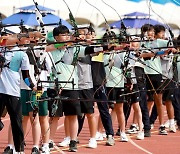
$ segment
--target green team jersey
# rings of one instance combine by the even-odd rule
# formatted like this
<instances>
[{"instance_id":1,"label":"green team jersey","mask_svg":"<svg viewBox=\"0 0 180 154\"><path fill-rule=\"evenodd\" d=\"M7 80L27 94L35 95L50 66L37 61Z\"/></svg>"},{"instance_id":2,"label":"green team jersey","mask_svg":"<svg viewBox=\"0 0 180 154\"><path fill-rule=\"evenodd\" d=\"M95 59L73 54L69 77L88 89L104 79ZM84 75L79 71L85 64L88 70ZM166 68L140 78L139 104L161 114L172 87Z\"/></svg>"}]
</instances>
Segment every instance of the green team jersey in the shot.
<instances>
[{"instance_id":1,"label":"green team jersey","mask_svg":"<svg viewBox=\"0 0 180 154\"><path fill-rule=\"evenodd\" d=\"M162 74L162 70L161 61L159 56L155 57L157 58L152 57L150 60L145 60L145 62L147 66L145 66L145 73L148 74ZM147 48L151 48L154 49L152 48L163 47L167 47L168 42L167 40L157 39L158 40L153 40L155 41L145 43L145 45ZM161 51L156 49L152 51L156 52ZM165 50L167 49L163 49L161 50Z\"/></svg>"},{"instance_id":2,"label":"green team jersey","mask_svg":"<svg viewBox=\"0 0 180 154\"><path fill-rule=\"evenodd\" d=\"M113 87L120 88L124 87L124 79L123 72L121 68L122 65L124 60L124 53L115 54L115 53L113 54L108 54L110 55L105 54L104 57L104 63L106 75L106 87ZM112 65L108 63L111 63L112 60L114 64L111 66L109 65Z\"/></svg>"},{"instance_id":3,"label":"green team jersey","mask_svg":"<svg viewBox=\"0 0 180 154\"><path fill-rule=\"evenodd\" d=\"M62 83L60 84L63 89L73 90L73 86L72 83L66 83L69 81L74 81L74 90L78 90L78 78L77 69L77 65L73 65L74 54L76 53L76 47L73 48L69 48L64 50L56 50L52 52L51 53L52 56L56 67L56 71L59 73L57 75L58 81L65 81L65 83ZM79 55L84 55L84 47L80 47Z\"/></svg>"}]
</instances>

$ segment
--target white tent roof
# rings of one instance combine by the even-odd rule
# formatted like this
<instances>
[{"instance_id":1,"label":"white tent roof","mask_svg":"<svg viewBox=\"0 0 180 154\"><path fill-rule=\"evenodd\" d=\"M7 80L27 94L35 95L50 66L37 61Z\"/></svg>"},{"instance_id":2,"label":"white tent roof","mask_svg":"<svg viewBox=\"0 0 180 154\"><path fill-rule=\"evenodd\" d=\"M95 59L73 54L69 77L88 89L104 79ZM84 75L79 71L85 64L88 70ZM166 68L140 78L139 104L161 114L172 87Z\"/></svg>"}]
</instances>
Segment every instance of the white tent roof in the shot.
<instances>
[{"instance_id":1,"label":"white tent roof","mask_svg":"<svg viewBox=\"0 0 180 154\"><path fill-rule=\"evenodd\" d=\"M136 3L125 0L103 0L117 10L120 15L126 14L131 12L138 11L143 12L149 14L149 10L152 16L150 17L161 22L172 23L177 24L180 28L180 20L179 16L180 12L180 7L170 3L165 4L167 5L162 5L153 3L151 4L154 11L163 18L164 21L149 9L147 4L146 1L140 2L141 3ZM104 22L104 18L102 16L97 10L86 3L85 0L66 0L74 16L76 17L89 19L94 25L99 25ZM60 16L64 19L69 19L68 15L69 13L67 8L63 1L57 0L35 0L37 1L39 5L44 5L42 6L48 7L56 11L56 14ZM25 0L1 1L0 10L4 15L8 16L14 13L13 10L13 5L16 8L34 4L32 0L28 0L24 1ZM88 0L91 4L95 5L103 13L107 20L119 20L118 16L112 9L107 6L100 0Z\"/></svg>"}]
</instances>

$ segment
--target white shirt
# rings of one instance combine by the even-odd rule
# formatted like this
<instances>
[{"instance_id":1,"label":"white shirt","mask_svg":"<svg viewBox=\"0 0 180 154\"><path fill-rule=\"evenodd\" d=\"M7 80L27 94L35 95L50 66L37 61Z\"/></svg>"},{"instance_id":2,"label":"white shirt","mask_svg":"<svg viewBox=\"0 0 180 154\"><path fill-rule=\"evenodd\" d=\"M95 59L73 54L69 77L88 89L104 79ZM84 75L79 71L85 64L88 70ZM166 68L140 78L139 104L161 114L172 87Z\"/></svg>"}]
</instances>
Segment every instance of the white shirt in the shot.
<instances>
[{"instance_id":1,"label":"white shirt","mask_svg":"<svg viewBox=\"0 0 180 154\"><path fill-rule=\"evenodd\" d=\"M21 97L20 96L20 72L18 71L14 71L7 67L4 67L0 75L0 93L7 94L13 96ZM6 52L5 55L6 63L11 61L12 58L19 52L21 52L22 58L18 57L20 58L16 59L17 61L20 60L21 60L21 64L19 68L17 69L25 70L29 70L29 66L30 66L28 57L26 53L22 51L18 51L16 52ZM17 50L20 48L16 47L11 50Z\"/></svg>"},{"instance_id":2,"label":"white shirt","mask_svg":"<svg viewBox=\"0 0 180 154\"><path fill-rule=\"evenodd\" d=\"M49 56L46 52L42 52L41 50L36 50L34 51L36 56L36 57L40 57L40 64L44 63L42 62L45 61L45 65L47 70L41 70L39 77L40 81L47 81L47 79L49 75L51 72L52 63ZM34 70L34 65L30 65L30 69L29 73L32 81L36 86L37 82L36 80L37 80L34 75L35 71ZM21 79L21 89L32 90L25 84L23 79ZM49 88L49 83L42 83L42 87L45 88L42 90L46 91L47 89L48 86Z\"/></svg>"}]
</instances>

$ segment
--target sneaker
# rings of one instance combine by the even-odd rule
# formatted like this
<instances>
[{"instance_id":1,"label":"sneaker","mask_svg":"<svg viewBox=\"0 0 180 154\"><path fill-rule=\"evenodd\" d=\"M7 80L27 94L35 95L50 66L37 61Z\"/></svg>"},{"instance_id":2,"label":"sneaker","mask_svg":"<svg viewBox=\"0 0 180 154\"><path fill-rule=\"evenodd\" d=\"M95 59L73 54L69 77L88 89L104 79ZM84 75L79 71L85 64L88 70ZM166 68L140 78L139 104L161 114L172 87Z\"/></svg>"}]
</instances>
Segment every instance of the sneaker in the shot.
<instances>
[{"instance_id":1,"label":"sneaker","mask_svg":"<svg viewBox=\"0 0 180 154\"><path fill-rule=\"evenodd\" d=\"M54 145L55 145L53 141L51 139L49 142L49 149L52 150L54 149Z\"/></svg>"},{"instance_id":2,"label":"sneaker","mask_svg":"<svg viewBox=\"0 0 180 154\"><path fill-rule=\"evenodd\" d=\"M63 138L65 139L60 143L59 144L60 147L65 147L69 146L70 142L70 137L65 137L67 138Z\"/></svg>"},{"instance_id":3,"label":"sneaker","mask_svg":"<svg viewBox=\"0 0 180 154\"><path fill-rule=\"evenodd\" d=\"M168 134L166 130L165 126L160 126L159 129L159 135L167 135Z\"/></svg>"},{"instance_id":4,"label":"sneaker","mask_svg":"<svg viewBox=\"0 0 180 154\"><path fill-rule=\"evenodd\" d=\"M106 138L107 136L105 132L103 133L102 134L103 138Z\"/></svg>"},{"instance_id":5,"label":"sneaker","mask_svg":"<svg viewBox=\"0 0 180 154\"><path fill-rule=\"evenodd\" d=\"M130 129L126 131L128 132L126 133L133 134L137 133L138 129L136 124L131 124Z\"/></svg>"},{"instance_id":6,"label":"sneaker","mask_svg":"<svg viewBox=\"0 0 180 154\"><path fill-rule=\"evenodd\" d=\"M35 147L33 147L31 153L32 154L40 154L39 149Z\"/></svg>"},{"instance_id":7,"label":"sneaker","mask_svg":"<svg viewBox=\"0 0 180 154\"><path fill-rule=\"evenodd\" d=\"M75 140L71 140L69 146L69 151L72 152L77 152L77 142Z\"/></svg>"},{"instance_id":8,"label":"sneaker","mask_svg":"<svg viewBox=\"0 0 180 154\"><path fill-rule=\"evenodd\" d=\"M88 148L97 148L97 142L95 138L90 138L88 146Z\"/></svg>"},{"instance_id":9,"label":"sneaker","mask_svg":"<svg viewBox=\"0 0 180 154\"><path fill-rule=\"evenodd\" d=\"M144 130L144 137L151 137L151 131L149 130Z\"/></svg>"},{"instance_id":10,"label":"sneaker","mask_svg":"<svg viewBox=\"0 0 180 154\"><path fill-rule=\"evenodd\" d=\"M177 120L174 120L174 123L176 127L177 125Z\"/></svg>"},{"instance_id":11,"label":"sneaker","mask_svg":"<svg viewBox=\"0 0 180 154\"><path fill-rule=\"evenodd\" d=\"M149 125L151 126L151 129L154 129L154 124Z\"/></svg>"},{"instance_id":12,"label":"sneaker","mask_svg":"<svg viewBox=\"0 0 180 154\"><path fill-rule=\"evenodd\" d=\"M169 120L167 120L164 125L166 128L169 128L170 125Z\"/></svg>"},{"instance_id":13,"label":"sneaker","mask_svg":"<svg viewBox=\"0 0 180 154\"><path fill-rule=\"evenodd\" d=\"M10 148L10 146L7 146L4 150L3 154L13 154L13 150L14 149Z\"/></svg>"},{"instance_id":14,"label":"sneaker","mask_svg":"<svg viewBox=\"0 0 180 154\"><path fill-rule=\"evenodd\" d=\"M115 143L114 139L112 135L108 135L107 138L106 145L111 146L113 146Z\"/></svg>"},{"instance_id":15,"label":"sneaker","mask_svg":"<svg viewBox=\"0 0 180 154\"><path fill-rule=\"evenodd\" d=\"M180 125L176 125L179 127L176 129L180 130Z\"/></svg>"},{"instance_id":16,"label":"sneaker","mask_svg":"<svg viewBox=\"0 0 180 154\"><path fill-rule=\"evenodd\" d=\"M117 136L120 136L121 135L120 130L119 128L116 133Z\"/></svg>"},{"instance_id":17,"label":"sneaker","mask_svg":"<svg viewBox=\"0 0 180 154\"><path fill-rule=\"evenodd\" d=\"M50 154L50 150L49 147L44 147L43 145L42 150L41 154L42 153L43 154Z\"/></svg>"},{"instance_id":18,"label":"sneaker","mask_svg":"<svg viewBox=\"0 0 180 154\"><path fill-rule=\"evenodd\" d=\"M80 144L80 142L78 138L76 140L77 145L78 144Z\"/></svg>"},{"instance_id":19,"label":"sneaker","mask_svg":"<svg viewBox=\"0 0 180 154\"><path fill-rule=\"evenodd\" d=\"M95 138L97 141L101 141L104 140L102 133L98 132L97 131Z\"/></svg>"},{"instance_id":20,"label":"sneaker","mask_svg":"<svg viewBox=\"0 0 180 154\"><path fill-rule=\"evenodd\" d=\"M128 142L128 140L127 136L125 132L121 132L120 135L120 141L123 142Z\"/></svg>"},{"instance_id":21,"label":"sneaker","mask_svg":"<svg viewBox=\"0 0 180 154\"><path fill-rule=\"evenodd\" d=\"M169 125L169 130L170 132L175 133L176 131L176 129L175 124L173 125Z\"/></svg>"},{"instance_id":22,"label":"sneaker","mask_svg":"<svg viewBox=\"0 0 180 154\"><path fill-rule=\"evenodd\" d=\"M139 131L136 137L137 140L143 140L144 138L144 132L143 131Z\"/></svg>"}]
</instances>

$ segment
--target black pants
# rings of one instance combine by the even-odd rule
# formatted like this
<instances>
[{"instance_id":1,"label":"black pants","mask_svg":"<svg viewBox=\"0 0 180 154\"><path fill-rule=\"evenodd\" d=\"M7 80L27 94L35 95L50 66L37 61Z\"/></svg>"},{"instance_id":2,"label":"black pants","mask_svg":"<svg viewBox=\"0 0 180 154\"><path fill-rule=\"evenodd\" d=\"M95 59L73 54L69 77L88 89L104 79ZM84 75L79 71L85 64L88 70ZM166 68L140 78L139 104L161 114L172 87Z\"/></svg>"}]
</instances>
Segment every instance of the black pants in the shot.
<instances>
[{"instance_id":1,"label":"black pants","mask_svg":"<svg viewBox=\"0 0 180 154\"><path fill-rule=\"evenodd\" d=\"M12 130L14 144L15 146L15 150L18 152L24 151L24 135L22 127L22 107L18 97L13 96L4 94L1 93L0 96L0 118L2 114L5 107L6 106L8 113L10 117Z\"/></svg>"},{"instance_id":2,"label":"black pants","mask_svg":"<svg viewBox=\"0 0 180 154\"><path fill-rule=\"evenodd\" d=\"M136 66L135 69L135 73L137 81L138 88L140 91L140 100L139 102L142 114L142 119L144 126L144 130L149 130L151 129L150 125L150 121L149 114L147 106L147 96L146 81L144 70L143 68L139 67Z\"/></svg>"},{"instance_id":3,"label":"black pants","mask_svg":"<svg viewBox=\"0 0 180 154\"><path fill-rule=\"evenodd\" d=\"M172 100L172 104L174 108L175 121L176 119L177 121L177 125L180 126L180 85L178 88L174 90L174 98Z\"/></svg>"},{"instance_id":4,"label":"black pants","mask_svg":"<svg viewBox=\"0 0 180 154\"><path fill-rule=\"evenodd\" d=\"M150 124L154 124L158 116L156 104L154 104L152 110L150 117Z\"/></svg>"},{"instance_id":5,"label":"black pants","mask_svg":"<svg viewBox=\"0 0 180 154\"><path fill-rule=\"evenodd\" d=\"M104 86L103 85L100 89L99 86L95 86L94 89L95 93L96 91L95 96L95 98L100 100L105 102L98 102L97 100L97 104L100 115L102 122L103 125L106 132L106 135L113 135L114 137L114 133L112 125L112 120L109 112L108 101L106 93L106 90Z\"/></svg>"},{"instance_id":6,"label":"black pants","mask_svg":"<svg viewBox=\"0 0 180 154\"><path fill-rule=\"evenodd\" d=\"M139 87L140 93L140 99L139 104L141 109L142 115L142 119L144 126L144 130L150 130L151 129L150 125L150 121L149 114L147 106L147 96L146 87Z\"/></svg>"},{"instance_id":7,"label":"black pants","mask_svg":"<svg viewBox=\"0 0 180 154\"><path fill-rule=\"evenodd\" d=\"M108 102L106 94L106 90L104 86L103 85L100 89L99 86L94 86L94 91L96 91L95 95L95 99L98 99L102 101L100 102L97 101L97 104L100 115L102 122L104 128L106 132L106 135L110 135L114 136L114 133L112 125L112 121L109 111ZM85 115L84 117L80 117L79 115L78 119L79 127L78 132L78 136L81 131L83 126ZM103 101L105 102L102 102Z\"/></svg>"}]
</instances>

